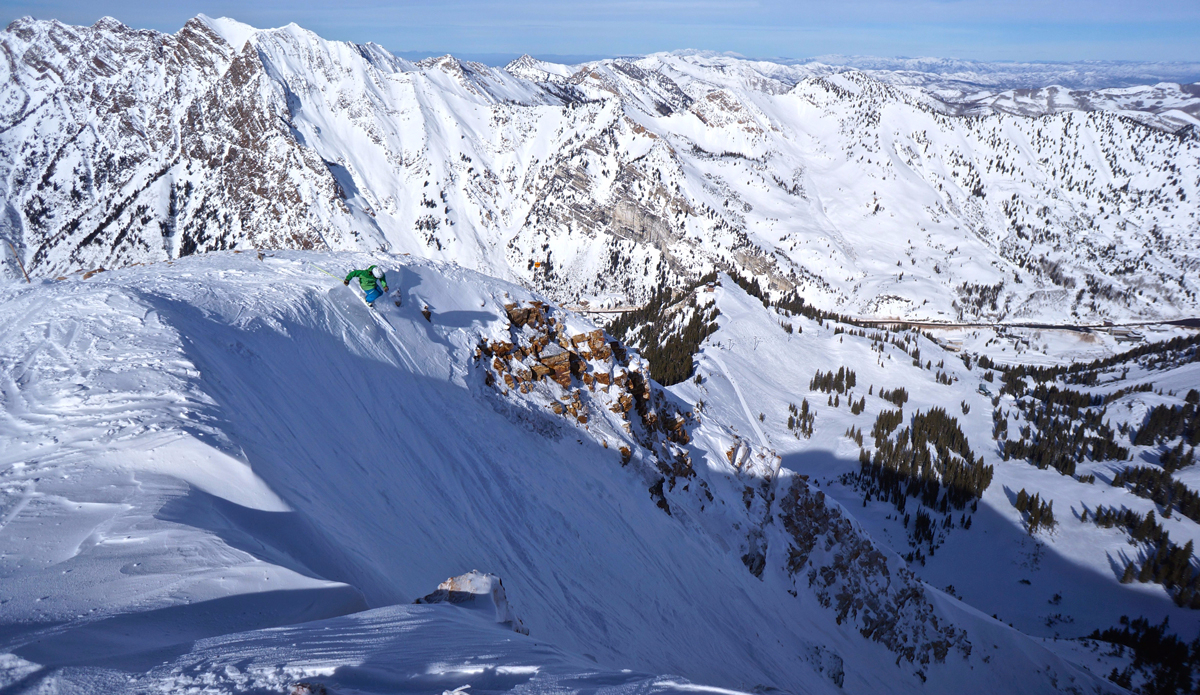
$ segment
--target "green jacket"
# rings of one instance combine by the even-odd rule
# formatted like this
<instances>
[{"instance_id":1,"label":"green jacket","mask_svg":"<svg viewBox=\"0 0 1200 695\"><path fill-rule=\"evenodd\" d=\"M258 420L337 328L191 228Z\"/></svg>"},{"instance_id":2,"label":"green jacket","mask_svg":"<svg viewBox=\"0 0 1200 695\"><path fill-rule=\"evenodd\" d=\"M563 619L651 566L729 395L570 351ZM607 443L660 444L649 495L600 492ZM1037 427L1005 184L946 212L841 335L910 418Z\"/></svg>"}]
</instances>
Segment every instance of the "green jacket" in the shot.
<instances>
[{"instance_id":1,"label":"green jacket","mask_svg":"<svg viewBox=\"0 0 1200 695\"><path fill-rule=\"evenodd\" d=\"M373 265L364 270L355 270L350 272L345 279L348 283L351 279L358 277L361 288L364 292L368 292L376 287L377 283L380 285L382 290L386 292L388 288L386 278L386 274L378 280L372 275L372 270L376 267Z\"/></svg>"}]
</instances>

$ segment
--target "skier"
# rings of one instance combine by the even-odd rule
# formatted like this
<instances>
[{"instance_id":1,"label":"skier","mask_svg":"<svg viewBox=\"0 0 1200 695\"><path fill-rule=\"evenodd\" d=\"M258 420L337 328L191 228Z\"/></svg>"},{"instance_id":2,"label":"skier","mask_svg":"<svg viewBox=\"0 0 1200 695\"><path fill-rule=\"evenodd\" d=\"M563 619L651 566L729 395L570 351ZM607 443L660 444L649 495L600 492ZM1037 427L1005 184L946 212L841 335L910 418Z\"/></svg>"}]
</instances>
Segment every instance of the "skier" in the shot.
<instances>
[{"instance_id":1,"label":"skier","mask_svg":"<svg viewBox=\"0 0 1200 695\"><path fill-rule=\"evenodd\" d=\"M365 293L365 299L369 305L374 306L374 301L387 292L388 288L385 272L378 265L372 265L364 270L354 270L349 273L344 280L344 284L348 286L351 279L358 277L361 288Z\"/></svg>"}]
</instances>

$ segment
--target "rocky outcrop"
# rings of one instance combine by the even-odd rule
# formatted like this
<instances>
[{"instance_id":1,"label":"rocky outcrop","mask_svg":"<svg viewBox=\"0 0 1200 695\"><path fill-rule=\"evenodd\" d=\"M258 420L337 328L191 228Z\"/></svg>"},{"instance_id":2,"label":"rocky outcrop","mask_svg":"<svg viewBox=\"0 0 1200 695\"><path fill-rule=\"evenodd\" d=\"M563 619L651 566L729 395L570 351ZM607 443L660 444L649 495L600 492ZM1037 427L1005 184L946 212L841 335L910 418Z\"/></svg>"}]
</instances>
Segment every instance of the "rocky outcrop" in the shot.
<instances>
[{"instance_id":1,"label":"rocky outcrop","mask_svg":"<svg viewBox=\"0 0 1200 695\"><path fill-rule=\"evenodd\" d=\"M113 267L237 247L298 248L348 248L355 245L347 209L339 199L337 182L315 151L298 141L289 129L289 106L271 79L257 49L250 45L235 51L204 21L192 19L174 36L135 30L108 19L85 28L23 19L11 24L3 39L8 79L0 120L8 126L0 136L0 169L11 183L3 194L11 213L0 224L0 234L18 244L33 275L59 274L82 268Z\"/></svg>"},{"instance_id":2,"label":"rocky outcrop","mask_svg":"<svg viewBox=\"0 0 1200 695\"><path fill-rule=\"evenodd\" d=\"M435 591L413 602L417 604L434 604L445 603L485 613L497 623L504 625L519 633L528 635L529 631L517 615L509 602L501 579L496 575L473 570L465 574L449 578L440 584Z\"/></svg>"},{"instance_id":3,"label":"rocky outcrop","mask_svg":"<svg viewBox=\"0 0 1200 695\"><path fill-rule=\"evenodd\" d=\"M632 461L634 448L640 452L638 458L673 489L677 480L695 476L687 446L694 421L692 414L681 410L678 403L648 377L646 362L598 329L571 333L565 312L538 301L524 305L515 302L505 306L510 325L509 340L484 341L476 348L475 359L484 372L484 383L510 398L519 399L572 421L576 426L587 427L602 413L611 413L625 443L620 445L622 465Z\"/></svg>"},{"instance_id":4,"label":"rocky outcrop","mask_svg":"<svg viewBox=\"0 0 1200 695\"><path fill-rule=\"evenodd\" d=\"M821 604L834 611L838 624L848 622L856 626L863 636L881 644L896 655L897 663L905 661L917 667L943 662L953 650L965 658L971 654L971 645L963 631L937 615L920 581L900 562L891 560L870 541L824 493L811 487L806 476L794 476L779 503L778 518L791 541L786 562L786 572L797 579L805 579Z\"/></svg>"}]
</instances>

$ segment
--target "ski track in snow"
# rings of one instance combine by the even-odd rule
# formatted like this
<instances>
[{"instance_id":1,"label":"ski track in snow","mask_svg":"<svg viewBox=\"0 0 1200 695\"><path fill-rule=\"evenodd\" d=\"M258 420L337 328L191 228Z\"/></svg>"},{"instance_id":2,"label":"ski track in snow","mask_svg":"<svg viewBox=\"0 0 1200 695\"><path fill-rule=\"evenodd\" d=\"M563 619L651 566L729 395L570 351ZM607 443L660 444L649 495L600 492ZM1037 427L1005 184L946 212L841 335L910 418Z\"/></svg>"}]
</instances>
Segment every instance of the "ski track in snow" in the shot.
<instances>
[{"instance_id":1,"label":"ski track in snow","mask_svg":"<svg viewBox=\"0 0 1200 695\"><path fill-rule=\"evenodd\" d=\"M721 369L722 373L729 382L744 412L747 421L755 431L761 446L768 449L770 442L762 430L756 422L757 419L752 412L741 391L738 387L736 381L720 357L715 352L705 353L709 359Z\"/></svg>"}]
</instances>

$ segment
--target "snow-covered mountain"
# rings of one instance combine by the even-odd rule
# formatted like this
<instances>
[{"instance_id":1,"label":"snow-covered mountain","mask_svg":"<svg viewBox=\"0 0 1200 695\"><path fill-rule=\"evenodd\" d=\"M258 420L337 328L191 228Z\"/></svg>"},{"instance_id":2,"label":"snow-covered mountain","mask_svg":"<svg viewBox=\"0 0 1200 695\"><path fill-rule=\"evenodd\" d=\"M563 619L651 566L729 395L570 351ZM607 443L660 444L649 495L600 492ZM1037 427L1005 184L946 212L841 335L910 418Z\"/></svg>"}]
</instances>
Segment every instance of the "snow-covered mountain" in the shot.
<instances>
[{"instance_id":1,"label":"snow-covered mountain","mask_svg":"<svg viewBox=\"0 0 1200 695\"><path fill-rule=\"evenodd\" d=\"M1011 89L1000 92L991 92L967 86L941 87L931 93L944 102L946 111L961 114L985 114L997 112L1034 116L1071 111L1089 111L1100 110L1121 115L1164 130L1188 133L1194 128L1200 115L1200 84L1159 83L1154 85L1088 91L1067 89L1059 86L1031 89Z\"/></svg>"},{"instance_id":2,"label":"snow-covered mountain","mask_svg":"<svg viewBox=\"0 0 1200 695\"><path fill-rule=\"evenodd\" d=\"M0 691L431 692L562 690L665 692L1108 692L1156 679L1196 685L1173 651L1146 649L1157 629L1189 641L1200 629L1200 479L1193 461L1200 436L1200 340L1180 326L1061 331L1021 326L927 329L855 321L851 317L1068 323L1196 317L1200 237L1200 143L1196 84L1140 84L1126 64L1073 73L1065 66L918 61L769 62L691 51L561 66L525 56L500 69L443 56L410 63L378 46L328 42L294 25L267 31L200 15L174 35L134 30L108 18L89 28L18 19L0 37L0 225L5 261L0 286ZM372 262L384 265L402 303L369 310L337 279ZM562 305L647 303L601 328Z\"/></svg>"},{"instance_id":3,"label":"snow-covered mountain","mask_svg":"<svg viewBox=\"0 0 1200 695\"><path fill-rule=\"evenodd\" d=\"M446 264L407 257L282 252L205 254L167 263L0 288L0 357L3 361L0 478L0 687L31 690L282 692L294 682L319 682L336 692L513 691L529 687L698 692L707 686L792 692L1114 692L1083 646L1038 639L985 615L994 612L1037 636L1041 597L1059 589L1078 632L1114 624L1121 610L1195 624L1161 590L1136 592L1120 584L1096 553L1079 553L1093 570L1072 570L1055 546L1037 566L1007 567L1031 543L1005 491L1040 472L1023 463L1000 464L991 452L987 398L972 391L973 372L949 363L950 386L906 361L914 338L925 359L950 361L950 354L915 333L885 347L832 323L793 316L794 329L727 278L696 299L720 310L720 330L705 343L698 378L667 391L646 378L646 361L580 317L545 303L521 287ZM940 561L949 542L998 550L1002 561L977 552L953 579L965 601L922 580L919 572L954 573L953 568L904 560L908 529L885 501L851 505L836 477L859 470L858 450L842 432L891 407L882 389L908 383L913 413L953 399L976 406L969 444L996 469L996 481L921 548ZM372 311L326 272L369 263L382 262L403 305ZM805 384L812 372L854 363L858 381L826 406ZM801 436L783 417L804 396L811 434ZM1035 580L1028 597L1003 595L1016 576Z\"/></svg>"},{"instance_id":4,"label":"snow-covered mountain","mask_svg":"<svg viewBox=\"0 0 1200 695\"><path fill-rule=\"evenodd\" d=\"M969 92L940 78L926 85L833 66L789 65L692 52L564 66L523 58L502 70L445 57L408 63L378 46L328 42L294 25L268 31L201 15L174 35L130 29L109 18L84 28L22 18L2 34L0 117L0 230L35 277L55 277L76 269L117 267L230 248L384 250L449 261L544 292L555 299L641 303L659 286L679 287L715 267L757 276L777 290L797 287L811 304L851 315L932 319L1029 319L1047 321L1182 317L1196 315L1200 177L1200 139L1179 124L1196 122L1194 87L1166 85L1082 94L1049 88L1027 94L994 87ZM6 273L21 273L6 249Z\"/></svg>"},{"instance_id":5,"label":"snow-covered mountain","mask_svg":"<svg viewBox=\"0 0 1200 695\"><path fill-rule=\"evenodd\" d=\"M1065 111L1105 111L1119 114L1162 130L1175 131L1197 124L1196 117L1200 110L1200 63L1138 63L1116 62L1032 63L1007 62L999 63L930 58L896 59L833 55L801 60L747 61L731 55L700 51L679 51L667 54L725 69L740 64L752 65L754 70L792 85L808 78L827 77L845 72L860 72L895 87L910 87L934 98L945 112L957 115L985 115L1002 112L1035 117Z\"/></svg>"}]
</instances>

